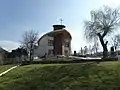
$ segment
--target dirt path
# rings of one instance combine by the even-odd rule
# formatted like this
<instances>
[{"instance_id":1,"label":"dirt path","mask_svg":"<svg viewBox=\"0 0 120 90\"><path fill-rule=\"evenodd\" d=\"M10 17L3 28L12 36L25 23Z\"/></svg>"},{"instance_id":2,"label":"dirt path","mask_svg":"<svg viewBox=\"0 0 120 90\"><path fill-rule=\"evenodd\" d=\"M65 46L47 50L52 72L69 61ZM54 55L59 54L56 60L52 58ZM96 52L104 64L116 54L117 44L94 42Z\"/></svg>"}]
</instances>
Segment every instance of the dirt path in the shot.
<instances>
[{"instance_id":1,"label":"dirt path","mask_svg":"<svg viewBox=\"0 0 120 90\"><path fill-rule=\"evenodd\" d=\"M17 68L19 65L15 66L14 66L5 71L1 73L0 72L0 77L5 74L7 73L13 69Z\"/></svg>"}]
</instances>

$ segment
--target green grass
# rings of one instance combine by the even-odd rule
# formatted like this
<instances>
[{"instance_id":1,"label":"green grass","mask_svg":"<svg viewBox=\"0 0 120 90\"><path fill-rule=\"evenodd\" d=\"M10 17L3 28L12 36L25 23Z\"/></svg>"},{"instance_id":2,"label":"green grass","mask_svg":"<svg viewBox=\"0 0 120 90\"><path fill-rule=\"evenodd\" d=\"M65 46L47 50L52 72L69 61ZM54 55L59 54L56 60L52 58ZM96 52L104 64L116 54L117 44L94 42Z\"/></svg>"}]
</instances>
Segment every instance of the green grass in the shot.
<instances>
[{"instance_id":1,"label":"green grass","mask_svg":"<svg viewBox=\"0 0 120 90\"><path fill-rule=\"evenodd\" d=\"M42 64L34 65L21 66L11 71L5 75L1 77L0 78L0 90L120 90L120 62L103 62L99 64L93 63L74 64L48 64L40 65Z\"/></svg>"},{"instance_id":2,"label":"green grass","mask_svg":"<svg viewBox=\"0 0 120 90\"><path fill-rule=\"evenodd\" d=\"M3 65L1 66L0 67L0 73L1 73L10 68L15 65Z\"/></svg>"}]
</instances>

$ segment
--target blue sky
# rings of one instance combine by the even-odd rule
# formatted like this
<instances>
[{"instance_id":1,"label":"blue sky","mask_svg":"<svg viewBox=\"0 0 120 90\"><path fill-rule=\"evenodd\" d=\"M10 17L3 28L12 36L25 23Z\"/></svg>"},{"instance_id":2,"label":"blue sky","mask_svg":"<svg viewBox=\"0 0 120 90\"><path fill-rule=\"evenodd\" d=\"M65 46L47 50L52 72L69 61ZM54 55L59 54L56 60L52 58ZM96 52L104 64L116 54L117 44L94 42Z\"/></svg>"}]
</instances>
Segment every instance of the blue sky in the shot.
<instances>
[{"instance_id":1,"label":"blue sky","mask_svg":"<svg viewBox=\"0 0 120 90\"><path fill-rule=\"evenodd\" d=\"M52 25L55 24L60 24L60 20L58 19L62 18L64 20L63 22L67 27L67 29L71 34L73 38L72 39L72 50L76 50L79 51L82 46L86 45L86 42L83 36L83 32L84 30L83 25L83 21L90 18L90 14L89 14L92 9L97 9L102 6L104 5L108 5L112 7L116 7L120 5L120 1L118 0L0 0L0 46L8 50L10 50L18 47L21 39L22 39L22 34L27 30L33 29L37 31L39 31L39 36L40 36L47 32L52 30Z\"/></svg>"}]
</instances>

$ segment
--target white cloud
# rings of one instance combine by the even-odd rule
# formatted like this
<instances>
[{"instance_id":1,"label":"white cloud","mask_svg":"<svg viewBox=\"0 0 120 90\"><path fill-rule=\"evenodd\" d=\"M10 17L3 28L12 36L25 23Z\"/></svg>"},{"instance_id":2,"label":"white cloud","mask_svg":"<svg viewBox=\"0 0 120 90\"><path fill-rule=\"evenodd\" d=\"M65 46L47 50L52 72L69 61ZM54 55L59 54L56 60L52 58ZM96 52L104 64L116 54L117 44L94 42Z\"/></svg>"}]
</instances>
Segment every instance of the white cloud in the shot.
<instances>
[{"instance_id":1,"label":"white cloud","mask_svg":"<svg viewBox=\"0 0 120 90\"><path fill-rule=\"evenodd\" d=\"M0 46L5 49L5 50L10 51L19 47L20 44L17 42L9 41L5 40L1 40L0 42Z\"/></svg>"},{"instance_id":2,"label":"white cloud","mask_svg":"<svg viewBox=\"0 0 120 90\"><path fill-rule=\"evenodd\" d=\"M120 5L120 0L105 0L105 4L111 7L119 7Z\"/></svg>"}]
</instances>

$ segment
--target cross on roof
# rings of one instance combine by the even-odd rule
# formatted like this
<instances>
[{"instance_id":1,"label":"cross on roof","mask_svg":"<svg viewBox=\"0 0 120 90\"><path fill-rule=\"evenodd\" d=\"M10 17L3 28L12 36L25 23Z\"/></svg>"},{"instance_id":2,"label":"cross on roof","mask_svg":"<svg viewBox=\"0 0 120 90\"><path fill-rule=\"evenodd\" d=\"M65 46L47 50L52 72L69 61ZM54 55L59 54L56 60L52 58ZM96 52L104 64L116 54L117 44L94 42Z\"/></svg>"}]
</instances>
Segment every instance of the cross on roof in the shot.
<instances>
[{"instance_id":1,"label":"cross on roof","mask_svg":"<svg viewBox=\"0 0 120 90\"><path fill-rule=\"evenodd\" d=\"M62 26L63 20L63 19L60 19L61 24Z\"/></svg>"}]
</instances>

